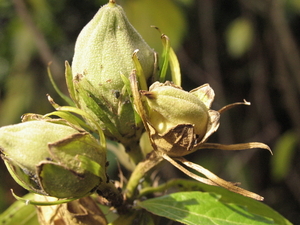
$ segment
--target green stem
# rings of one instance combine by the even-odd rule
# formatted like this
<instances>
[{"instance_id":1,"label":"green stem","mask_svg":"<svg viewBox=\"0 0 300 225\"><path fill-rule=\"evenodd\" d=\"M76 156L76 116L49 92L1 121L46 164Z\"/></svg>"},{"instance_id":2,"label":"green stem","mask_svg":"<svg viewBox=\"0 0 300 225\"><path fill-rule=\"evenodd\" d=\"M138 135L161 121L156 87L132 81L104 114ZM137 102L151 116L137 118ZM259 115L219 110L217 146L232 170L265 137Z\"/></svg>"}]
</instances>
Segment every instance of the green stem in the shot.
<instances>
[{"instance_id":1,"label":"green stem","mask_svg":"<svg viewBox=\"0 0 300 225\"><path fill-rule=\"evenodd\" d=\"M136 193L136 189L140 182L140 181L147 173L161 162L162 162L163 158L158 154L154 151L152 151L147 158L147 159L141 162L137 165L130 178L127 184L126 191L126 199L130 201L132 201L134 198Z\"/></svg>"},{"instance_id":2,"label":"green stem","mask_svg":"<svg viewBox=\"0 0 300 225\"><path fill-rule=\"evenodd\" d=\"M142 151L138 142L134 141L132 141L132 142L125 146L126 153L127 153L130 158L134 163L136 165L144 159L144 157Z\"/></svg>"}]
</instances>

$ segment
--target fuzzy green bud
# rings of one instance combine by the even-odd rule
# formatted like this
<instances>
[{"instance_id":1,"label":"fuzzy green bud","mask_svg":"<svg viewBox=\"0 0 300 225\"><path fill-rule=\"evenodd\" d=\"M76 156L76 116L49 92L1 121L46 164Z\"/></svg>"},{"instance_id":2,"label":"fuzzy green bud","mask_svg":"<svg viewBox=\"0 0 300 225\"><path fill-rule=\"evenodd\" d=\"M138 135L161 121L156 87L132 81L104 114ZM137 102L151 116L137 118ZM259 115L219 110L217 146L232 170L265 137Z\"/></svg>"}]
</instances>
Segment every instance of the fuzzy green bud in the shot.
<instances>
[{"instance_id":1,"label":"fuzzy green bud","mask_svg":"<svg viewBox=\"0 0 300 225\"><path fill-rule=\"evenodd\" d=\"M75 47L75 51L72 64L72 71L75 82L75 96L77 104L80 108L92 115L96 121L98 121L107 136L122 142L125 138L131 139L135 136L139 138L142 128L142 124L136 124L133 107L123 81L120 74L124 74L127 78L135 67L132 58L133 52L139 48L138 57L146 80L154 74L155 53L146 43L129 22L122 8L111 0L109 3L100 8L100 9L94 17L83 29L79 35ZM90 99L88 99L83 95L87 92Z\"/></svg>"},{"instance_id":2,"label":"fuzzy green bud","mask_svg":"<svg viewBox=\"0 0 300 225\"><path fill-rule=\"evenodd\" d=\"M204 136L207 130L209 119L208 109L204 103L195 95L169 83L164 84L157 82L150 87L149 91L141 92L146 98L149 108L149 121L159 134L163 134L167 133L170 129L176 127L177 125L190 124L194 126L194 132L200 139Z\"/></svg>"},{"instance_id":3,"label":"fuzzy green bud","mask_svg":"<svg viewBox=\"0 0 300 225\"><path fill-rule=\"evenodd\" d=\"M1 155L10 173L17 183L28 190L39 194L52 196L59 198L73 198L85 196L96 190L101 183L106 181L105 165L106 161L106 152L101 147L96 139L88 133L65 124L58 123L54 119L53 122L41 121L30 121L0 128L0 145Z\"/></svg>"}]
</instances>

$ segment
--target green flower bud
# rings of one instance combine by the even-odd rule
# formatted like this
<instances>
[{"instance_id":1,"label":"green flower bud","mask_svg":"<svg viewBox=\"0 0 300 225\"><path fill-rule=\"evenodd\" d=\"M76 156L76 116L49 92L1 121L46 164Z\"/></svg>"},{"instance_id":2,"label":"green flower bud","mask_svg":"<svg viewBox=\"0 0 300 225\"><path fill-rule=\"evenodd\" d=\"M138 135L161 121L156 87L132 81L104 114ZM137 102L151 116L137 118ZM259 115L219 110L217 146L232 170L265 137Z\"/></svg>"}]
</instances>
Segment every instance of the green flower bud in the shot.
<instances>
[{"instance_id":1,"label":"green flower bud","mask_svg":"<svg viewBox=\"0 0 300 225\"><path fill-rule=\"evenodd\" d=\"M106 135L111 138L117 139L123 143L123 139L131 139L135 136L140 136L142 125L136 123L132 104L130 98L120 74L128 76L135 67L132 58L134 51L139 48L138 57L146 80L154 74L155 53L145 42L142 38L129 22L122 8L113 1L101 7L94 17L83 29L79 35L75 47L75 52L72 64L72 71L75 82L75 100L79 107L95 117L94 119L99 122Z\"/></svg>"},{"instance_id":2,"label":"green flower bud","mask_svg":"<svg viewBox=\"0 0 300 225\"><path fill-rule=\"evenodd\" d=\"M207 130L207 125L209 120L208 109L204 103L194 95L170 84L165 85L157 82L150 86L149 92L148 90L141 93L145 96L150 109L149 112L149 121L153 126L157 132L163 134L167 132L172 128L180 124L192 124L194 127L194 132L198 137L202 138L205 134Z\"/></svg>"},{"instance_id":3,"label":"green flower bud","mask_svg":"<svg viewBox=\"0 0 300 225\"><path fill-rule=\"evenodd\" d=\"M28 190L39 194L52 196L59 198L75 198L84 196L96 190L101 183L106 181L105 165L106 161L106 155L105 150L101 148L97 140L90 134L81 130L59 123L63 120L49 120L49 122L45 121L30 121L0 128L0 145L1 155L10 173L17 183Z\"/></svg>"},{"instance_id":4,"label":"green flower bud","mask_svg":"<svg viewBox=\"0 0 300 225\"><path fill-rule=\"evenodd\" d=\"M149 91L139 91L144 96L147 107L145 107L147 124L150 138L157 148L159 150L166 153L170 156L178 157L179 156L183 156L191 153L197 149L201 143L205 142L208 137L214 132L215 132L219 125L219 112L209 109L214 98L214 92L207 83L189 92L184 91L181 87L175 85L169 82L163 83L155 82L152 86L151 84Z\"/></svg>"}]
</instances>

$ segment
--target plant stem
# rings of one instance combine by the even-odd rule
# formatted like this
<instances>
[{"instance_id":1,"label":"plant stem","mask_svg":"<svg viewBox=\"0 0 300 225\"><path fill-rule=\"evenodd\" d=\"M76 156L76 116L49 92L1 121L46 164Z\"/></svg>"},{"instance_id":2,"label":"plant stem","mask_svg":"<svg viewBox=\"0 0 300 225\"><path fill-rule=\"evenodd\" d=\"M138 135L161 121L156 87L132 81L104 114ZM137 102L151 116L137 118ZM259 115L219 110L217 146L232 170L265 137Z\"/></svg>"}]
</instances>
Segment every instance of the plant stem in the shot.
<instances>
[{"instance_id":1,"label":"plant stem","mask_svg":"<svg viewBox=\"0 0 300 225\"><path fill-rule=\"evenodd\" d=\"M162 162L163 158L158 154L154 151L153 151L148 155L147 159L141 162L137 165L130 178L127 185L125 193L126 193L126 199L130 201L132 201L133 200L136 193L136 189L140 182L140 181L147 173L161 162Z\"/></svg>"},{"instance_id":2,"label":"plant stem","mask_svg":"<svg viewBox=\"0 0 300 225\"><path fill-rule=\"evenodd\" d=\"M129 143L128 145L124 146L126 150L126 152L129 156L130 158L136 165L144 159L142 151L138 142L132 141L134 142Z\"/></svg>"}]
</instances>

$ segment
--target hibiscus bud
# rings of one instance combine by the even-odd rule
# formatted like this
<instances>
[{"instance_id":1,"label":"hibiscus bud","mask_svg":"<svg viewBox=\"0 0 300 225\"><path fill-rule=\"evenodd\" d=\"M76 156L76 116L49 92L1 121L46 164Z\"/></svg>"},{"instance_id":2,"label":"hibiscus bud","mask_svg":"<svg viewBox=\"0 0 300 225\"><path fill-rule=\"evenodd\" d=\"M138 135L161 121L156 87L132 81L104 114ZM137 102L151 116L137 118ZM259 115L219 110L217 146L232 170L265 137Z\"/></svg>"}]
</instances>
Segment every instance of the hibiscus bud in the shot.
<instances>
[{"instance_id":1,"label":"hibiscus bud","mask_svg":"<svg viewBox=\"0 0 300 225\"><path fill-rule=\"evenodd\" d=\"M102 148L94 137L85 131L69 126L62 120L50 120L46 121L30 121L14 125L6 126L0 128L0 145L1 155L10 173L17 183L28 190L39 194L52 196L59 198L74 198L86 196L96 190L101 183L106 183L107 180L105 171L106 155L105 149Z\"/></svg>"},{"instance_id":2,"label":"hibiscus bud","mask_svg":"<svg viewBox=\"0 0 300 225\"><path fill-rule=\"evenodd\" d=\"M96 121L100 124L105 133L109 138L116 139L124 143L124 139L132 139L135 135L139 139L142 128L142 124L137 124L135 120L134 111L130 98L120 74L128 76L135 67L132 58L134 51L139 48L138 57L146 80L154 74L155 53L146 43L129 22L122 8L113 1L101 7L94 17L83 29L79 35L75 47L75 51L72 64L72 72L75 82L74 86L75 90L75 101L79 107L93 116Z\"/></svg>"},{"instance_id":3,"label":"hibiscus bud","mask_svg":"<svg viewBox=\"0 0 300 225\"><path fill-rule=\"evenodd\" d=\"M150 109L149 110L149 121L159 134L163 134L167 133L170 129L182 124L188 124L193 125L194 129L194 133L201 139L206 133L209 120L208 108L206 106L197 96L189 92L187 92L176 86L169 83L162 84L162 83L157 82L150 86L149 91L142 91L142 93L145 97Z\"/></svg>"}]
</instances>

